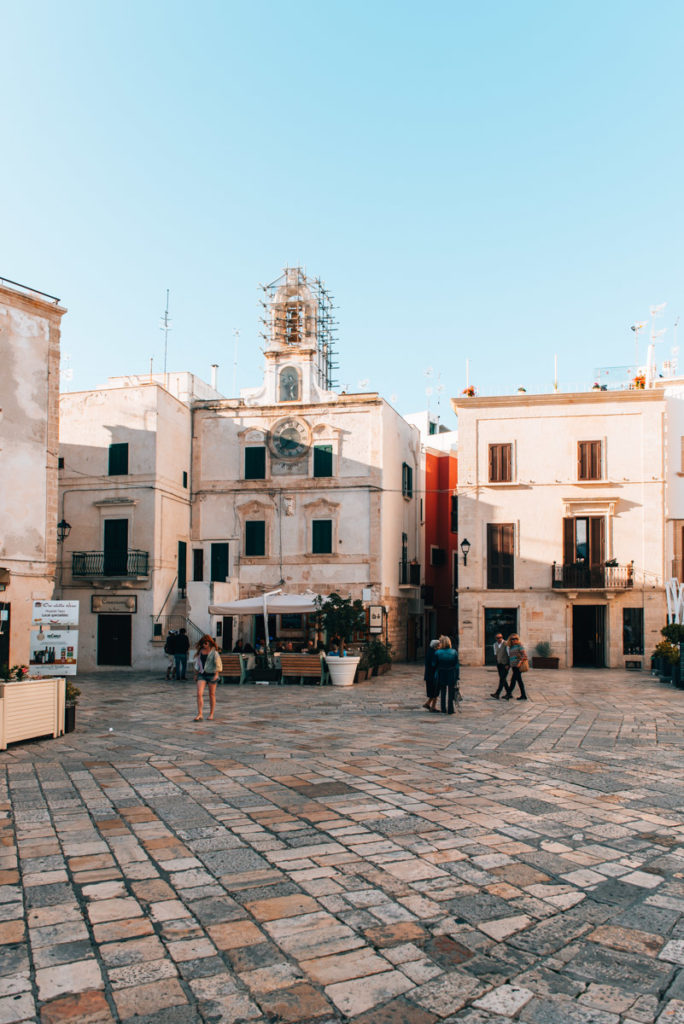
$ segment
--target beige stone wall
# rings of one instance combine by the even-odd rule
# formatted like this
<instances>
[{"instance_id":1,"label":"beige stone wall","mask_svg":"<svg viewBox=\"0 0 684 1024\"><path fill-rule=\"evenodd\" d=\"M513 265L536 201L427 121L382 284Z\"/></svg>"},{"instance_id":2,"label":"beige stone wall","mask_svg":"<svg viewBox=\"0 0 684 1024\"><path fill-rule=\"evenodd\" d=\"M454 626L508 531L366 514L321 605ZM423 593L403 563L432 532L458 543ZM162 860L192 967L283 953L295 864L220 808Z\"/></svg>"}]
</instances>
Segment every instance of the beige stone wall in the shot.
<instances>
[{"instance_id":1,"label":"beige stone wall","mask_svg":"<svg viewBox=\"0 0 684 1024\"><path fill-rule=\"evenodd\" d=\"M0 449L2 453L3 485L0 491L0 517L3 527L0 537L0 566L10 570L10 583L0 600L10 604L11 625L9 659L10 664L28 663L32 600L53 597L57 552L58 490L57 473L59 418L60 323L66 310L48 297L29 290L0 285L0 355L3 371L0 381Z\"/></svg>"},{"instance_id":2,"label":"beige stone wall","mask_svg":"<svg viewBox=\"0 0 684 1024\"><path fill-rule=\"evenodd\" d=\"M61 597L80 601L80 633L79 668L85 672L97 669L97 642L98 614L91 612L92 596L121 597L135 595L138 607L131 620L133 669L162 669L167 665L160 643L152 641L155 616L174 613L178 604L178 541L187 542L189 579L192 569L190 530L191 417L189 407L157 383L137 379L132 383L61 396L61 451L65 464L61 476L61 512L73 527L64 547ZM75 551L102 551L105 520L122 517L128 524L128 549L148 552L150 574L144 579L110 580L105 577L89 580L71 577L72 556ZM108 445L121 442L129 444L128 475L108 477ZM183 487L183 472L188 474L188 487Z\"/></svg>"},{"instance_id":3,"label":"beige stone wall","mask_svg":"<svg viewBox=\"0 0 684 1024\"><path fill-rule=\"evenodd\" d=\"M452 403L459 416L459 534L472 543L467 566L459 569L459 613L461 658L464 663L481 664L484 660L484 608L518 608L519 631L531 654L537 641L548 640L563 666L573 665L573 606L605 605L605 657L607 666L624 666L622 626L623 608L644 608L644 659L659 638L659 631L665 620L665 512L664 439L665 401L660 390L469 399ZM633 586L624 588L552 589L552 563L564 563L563 522L565 518L600 517L605 523L605 559L615 559L621 567L633 563ZM487 525L512 524L514 531L514 590L488 590ZM600 480L578 481L577 448L579 439L601 441L602 471ZM503 443L512 445L512 480L504 483L489 482L489 445Z\"/></svg>"}]
</instances>

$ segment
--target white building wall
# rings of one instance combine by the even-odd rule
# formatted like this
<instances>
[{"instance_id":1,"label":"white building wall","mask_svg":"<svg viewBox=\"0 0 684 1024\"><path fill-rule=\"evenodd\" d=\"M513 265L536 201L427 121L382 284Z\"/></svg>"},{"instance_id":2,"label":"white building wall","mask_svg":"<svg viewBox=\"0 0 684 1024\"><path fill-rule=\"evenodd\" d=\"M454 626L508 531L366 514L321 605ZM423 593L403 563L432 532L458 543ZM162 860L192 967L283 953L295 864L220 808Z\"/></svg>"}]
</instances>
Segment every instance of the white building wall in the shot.
<instances>
[{"instance_id":1,"label":"white building wall","mask_svg":"<svg viewBox=\"0 0 684 1024\"><path fill-rule=\"evenodd\" d=\"M172 614L178 606L178 541L189 541L191 422L189 407L153 382L62 395L61 454L65 463L60 475L62 516L70 522L73 530L64 545L62 597L81 601L79 670L110 669L110 664L98 665L98 616L113 613L94 610L92 598L105 599L106 606L126 615L125 598L135 597L136 610L131 613L131 667L140 671L164 668L163 639L153 640L153 625L158 616ZM124 518L128 524L128 550L148 553L148 573L143 577L72 576L73 552L103 552L105 520ZM108 476L109 446L115 443L128 443L128 474Z\"/></svg>"},{"instance_id":2,"label":"white building wall","mask_svg":"<svg viewBox=\"0 0 684 1024\"><path fill-rule=\"evenodd\" d=\"M462 661L479 665L484 659L484 608L518 608L518 629L530 649L540 640L549 640L564 666L573 664L572 608L577 604L594 604L606 607L606 664L624 664L622 649L622 608L644 607L647 649L649 653L665 620L663 589L665 549L663 451L664 403L655 391L462 400L453 404L459 415L459 534L472 543L467 566L460 569L460 617ZM621 566L634 562L634 584L631 588L572 592L551 588L552 563L563 564L563 518L605 515L605 559L615 558ZM487 526L490 522L514 524L514 590L487 589ZM580 440L601 440L605 468L601 480L578 482L577 447ZM513 480L509 483L489 483L489 445L511 443L513 447Z\"/></svg>"},{"instance_id":3,"label":"white building wall","mask_svg":"<svg viewBox=\"0 0 684 1024\"><path fill-rule=\"evenodd\" d=\"M32 601L53 597L57 554L57 470L60 324L65 311L56 301L31 290L0 285L0 357L3 365L0 380L0 450L2 454L3 483L0 489L0 568L10 573L6 589L0 593L0 665L28 664Z\"/></svg>"}]
</instances>

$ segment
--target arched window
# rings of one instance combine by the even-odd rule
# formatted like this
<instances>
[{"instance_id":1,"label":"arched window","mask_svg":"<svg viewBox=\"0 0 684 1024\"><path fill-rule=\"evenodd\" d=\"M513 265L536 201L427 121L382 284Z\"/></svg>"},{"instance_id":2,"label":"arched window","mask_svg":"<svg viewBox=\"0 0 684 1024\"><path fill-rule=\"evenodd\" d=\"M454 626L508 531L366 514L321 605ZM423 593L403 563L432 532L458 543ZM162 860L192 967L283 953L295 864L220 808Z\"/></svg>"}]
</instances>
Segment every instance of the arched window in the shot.
<instances>
[{"instance_id":1,"label":"arched window","mask_svg":"<svg viewBox=\"0 0 684 1024\"><path fill-rule=\"evenodd\" d=\"M299 376L296 370L292 367L287 367L281 371L280 378L280 384L279 401L294 401L299 399Z\"/></svg>"}]
</instances>

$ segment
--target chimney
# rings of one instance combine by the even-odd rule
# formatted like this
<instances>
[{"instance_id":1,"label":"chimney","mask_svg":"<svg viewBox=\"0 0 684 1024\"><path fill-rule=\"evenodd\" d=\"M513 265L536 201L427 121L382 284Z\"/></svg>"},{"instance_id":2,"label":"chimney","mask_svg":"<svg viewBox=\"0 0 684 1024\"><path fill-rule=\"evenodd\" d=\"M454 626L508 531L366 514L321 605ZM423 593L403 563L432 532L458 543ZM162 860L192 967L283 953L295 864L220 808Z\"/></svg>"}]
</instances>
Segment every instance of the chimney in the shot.
<instances>
[{"instance_id":1,"label":"chimney","mask_svg":"<svg viewBox=\"0 0 684 1024\"><path fill-rule=\"evenodd\" d=\"M217 388L217 378L218 364L211 364L211 386L216 392Z\"/></svg>"}]
</instances>

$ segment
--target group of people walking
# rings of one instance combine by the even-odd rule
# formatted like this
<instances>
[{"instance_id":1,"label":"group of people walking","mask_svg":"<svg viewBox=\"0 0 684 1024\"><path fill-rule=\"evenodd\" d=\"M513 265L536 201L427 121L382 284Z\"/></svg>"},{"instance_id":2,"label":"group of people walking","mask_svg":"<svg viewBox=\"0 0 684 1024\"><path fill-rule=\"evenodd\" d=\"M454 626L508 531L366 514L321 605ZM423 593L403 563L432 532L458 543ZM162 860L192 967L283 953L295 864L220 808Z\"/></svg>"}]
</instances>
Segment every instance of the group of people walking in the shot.
<instances>
[{"instance_id":1,"label":"group of people walking","mask_svg":"<svg viewBox=\"0 0 684 1024\"><path fill-rule=\"evenodd\" d=\"M518 635L513 632L506 642L502 634L498 633L495 638L493 647L499 679L499 684L496 691L489 695L495 699L500 699L502 692L505 699L512 699L516 684L520 691L517 700L528 700L523 680L522 673L527 668L527 655ZM512 670L509 684L507 680L509 668Z\"/></svg>"},{"instance_id":2,"label":"group of people walking","mask_svg":"<svg viewBox=\"0 0 684 1024\"><path fill-rule=\"evenodd\" d=\"M459 683L460 677L458 653L453 647L449 637L442 636L437 640L432 640L426 651L424 679L426 684L427 701L422 706L429 711L438 713L437 702L439 698L441 713L452 714L462 700ZM518 700L528 700L522 674L529 667L526 652L517 633L513 633L506 641L501 633L496 633L493 649L499 678L498 689L489 696L499 700L503 692L504 699L512 699L517 684L519 688ZM507 677L510 669L511 673L510 684Z\"/></svg>"},{"instance_id":3,"label":"group of people walking","mask_svg":"<svg viewBox=\"0 0 684 1024\"><path fill-rule=\"evenodd\" d=\"M438 640L432 640L426 651L424 679L426 683L427 699L423 707L434 713L439 713L436 706L438 698L440 699L440 712L446 714L453 714L461 699L459 684L460 675L458 653L453 647L449 636L442 635Z\"/></svg>"}]
</instances>

